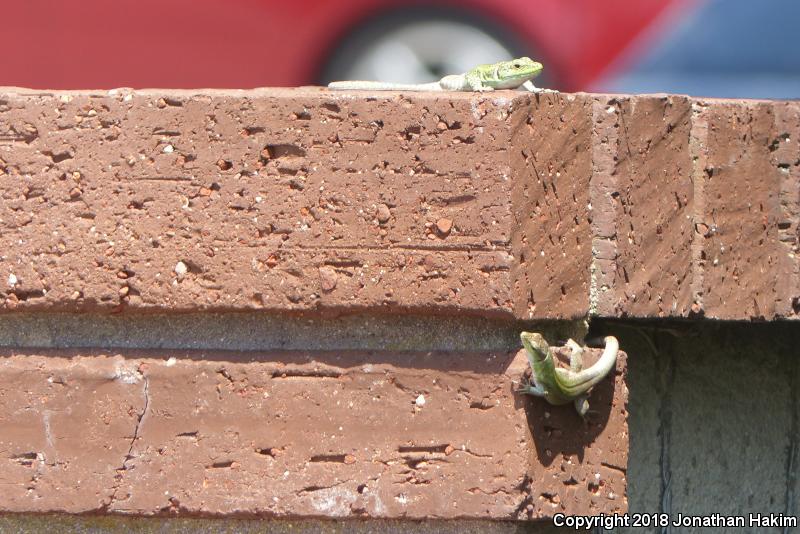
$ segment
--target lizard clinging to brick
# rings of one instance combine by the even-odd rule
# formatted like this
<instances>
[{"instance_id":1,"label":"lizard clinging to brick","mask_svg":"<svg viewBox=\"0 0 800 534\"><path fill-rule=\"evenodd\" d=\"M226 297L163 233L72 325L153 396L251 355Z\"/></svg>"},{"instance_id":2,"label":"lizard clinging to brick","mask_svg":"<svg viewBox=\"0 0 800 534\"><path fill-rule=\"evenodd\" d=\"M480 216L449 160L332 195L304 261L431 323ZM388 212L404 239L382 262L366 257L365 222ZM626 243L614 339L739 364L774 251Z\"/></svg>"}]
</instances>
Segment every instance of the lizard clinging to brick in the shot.
<instances>
[{"instance_id":1,"label":"lizard clinging to brick","mask_svg":"<svg viewBox=\"0 0 800 534\"><path fill-rule=\"evenodd\" d=\"M522 387L519 391L531 395L543 397L551 404L558 405L574 402L576 409L581 416L585 416L589 408L588 399L588 391L600 381L614 368L619 348L618 340L612 336L605 337L605 348L599 360L590 367L583 369L583 348L571 339L566 343L570 350L570 369L558 367L551 349L541 334L522 331L521 340L526 350L532 371L532 383Z\"/></svg>"}]
</instances>

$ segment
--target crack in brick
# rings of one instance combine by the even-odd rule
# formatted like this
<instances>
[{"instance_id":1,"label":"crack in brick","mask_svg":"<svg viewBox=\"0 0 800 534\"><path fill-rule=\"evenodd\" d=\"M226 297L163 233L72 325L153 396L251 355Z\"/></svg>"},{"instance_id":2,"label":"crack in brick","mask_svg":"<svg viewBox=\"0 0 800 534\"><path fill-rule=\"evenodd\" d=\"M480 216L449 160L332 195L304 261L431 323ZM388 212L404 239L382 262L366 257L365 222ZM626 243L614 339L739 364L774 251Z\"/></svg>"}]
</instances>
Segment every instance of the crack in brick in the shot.
<instances>
[{"instance_id":1,"label":"crack in brick","mask_svg":"<svg viewBox=\"0 0 800 534\"><path fill-rule=\"evenodd\" d=\"M479 458L489 459L493 458L493 454L483 454L475 452L467 448L463 447L459 449L457 448L452 452L462 452L474 457Z\"/></svg>"},{"instance_id":2,"label":"crack in brick","mask_svg":"<svg viewBox=\"0 0 800 534\"><path fill-rule=\"evenodd\" d=\"M148 410L150 401L149 394L149 380L147 376L142 373L143 383L143 388L144 404L141 413L138 415L133 435L124 459L121 466L117 471L116 480L111 493L110 500L104 508L108 509L112 508L117 498L117 494L124 478L124 474L129 468L128 463L133 457L133 449L137 440L138 440L144 418Z\"/></svg>"},{"instance_id":3,"label":"crack in brick","mask_svg":"<svg viewBox=\"0 0 800 534\"><path fill-rule=\"evenodd\" d=\"M347 481L342 481L326 486L320 486L316 485L308 486L302 488L296 491L296 493L298 496L310 493L331 489L339 486L345 483Z\"/></svg>"},{"instance_id":4,"label":"crack in brick","mask_svg":"<svg viewBox=\"0 0 800 534\"><path fill-rule=\"evenodd\" d=\"M503 488L499 488L492 490L485 490L479 487L475 486L466 490L468 492L474 494L479 493L490 496L494 496L500 494L509 496L514 494ZM522 496L527 496L527 494L523 492Z\"/></svg>"},{"instance_id":5,"label":"crack in brick","mask_svg":"<svg viewBox=\"0 0 800 534\"><path fill-rule=\"evenodd\" d=\"M223 367L218 370L217 369L217 374L221 375L223 377L228 380L228 381L231 385L235 384L235 381L232 376L227 369Z\"/></svg>"},{"instance_id":6,"label":"crack in brick","mask_svg":"<svg viewBox=\"0 0 800 534\"><path fill-rule=\"evenodd\" d=\"M627 469L619 466L604 462L601 462L600 465L609 469L617 471L624 475L627 473Z\"/></svg>"},{"instance_id":7,"label":"crack in brick","mask_svg":"<svg viewBox=\"0 0 800 534\"><path fill-rule=\"evenodd\" d=\"M302 378L320 379L335 378L339 378L344 374L342 371L334 369L301 369L280 369L273 372L272 377L281 379Z\"/></svg>"},{"instance_id":8,"label":"crack in brick","mask_svg":"<svg viewBox=\"0 0 800 534\"><path fill-rule=\"evenodd\" d=\"M280 250L284 252L301 253L311 253L321 251L364 251L362 252L405 250L421 252L495 252L499 249L511 253L511 243L505 240L490 240L487 245L485 241L480 243L470 243L446 245L426 244L404 244L370 245L307 245L281 246ZM264 246L260 243L255 243L250 248ZM350 261L353 267L362 266Z\"/></svg>"}]
</instances>

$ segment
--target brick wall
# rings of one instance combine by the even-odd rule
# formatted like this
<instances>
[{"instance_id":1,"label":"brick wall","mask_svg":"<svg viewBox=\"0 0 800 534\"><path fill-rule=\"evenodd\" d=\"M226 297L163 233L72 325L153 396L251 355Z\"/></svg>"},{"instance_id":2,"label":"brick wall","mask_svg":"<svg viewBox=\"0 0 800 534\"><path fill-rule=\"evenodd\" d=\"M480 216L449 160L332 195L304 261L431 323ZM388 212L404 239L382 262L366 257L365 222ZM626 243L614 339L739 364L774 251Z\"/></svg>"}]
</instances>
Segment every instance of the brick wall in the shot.
<instances>
[{"instance_id":1,"label":"brick wall","mask_svg":"<svg viewBox=\"0 0 800 534\"><path fill-rule=\"evenodd\" d=\"M313 88L297 90L58 92L0 90L0 300L4 323L0 375L0 478L11 489L0 502L1 510L287 516L523 518L624 511L628 452L626 358L619 358L617 374L592 392L593 412L585 423L568 407L555 407L513 393L527 363L513 340L520 329L539 329L555 340L580 333L584 317L764 319L798 318L800 274L797 252L800 209L800 108L797 103L693 100L683 96L521 95L516 93L431 95L333 93ZM367 326L344 347L307 333L308 342L247 342L254 319L320 324L320 332L345 319L405 328L405 335L382 343ZM199 344L170 328L155 342L128 324L152 332L182 321L210 327L218 316L228 331ZM504 331L503 342L444 343L441 337L478 320L489 332ZM119 334L106 338L108 322L115 323Z\"/></svg>"}]
</instances>

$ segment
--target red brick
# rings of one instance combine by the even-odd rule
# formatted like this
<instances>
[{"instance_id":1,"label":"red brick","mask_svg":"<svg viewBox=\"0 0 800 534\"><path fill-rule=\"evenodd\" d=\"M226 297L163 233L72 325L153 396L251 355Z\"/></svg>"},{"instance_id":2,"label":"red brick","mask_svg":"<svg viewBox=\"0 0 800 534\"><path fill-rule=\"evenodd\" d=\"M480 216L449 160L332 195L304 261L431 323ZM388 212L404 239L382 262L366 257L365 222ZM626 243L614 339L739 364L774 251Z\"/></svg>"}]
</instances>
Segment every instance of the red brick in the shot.
<instances>
[{"instance_id":1,"label":"red brick","mask_svg":"<svg viewBox=\"0 0 800 534\"><path fill-rule=\"evenodd\" d=\"M587 210L589 195L588 183L591 176L593 128L587 100L571 95L544 94L532 100L529 108L519 110L515 116L512 159L515 184L511 201L517 226L512 238L515 261L514 289L516 317L524 318L571 318L587 316L589 309L591 234Z\"/></svg>"},{"instance_id":2,"label":"red brick","mask_svg":"<svg viewBox=\"0 0 800 534\"><path fill-rule=\"evenodd\" d=\"M607 142L596 142L595 147L604 147L606 168L598 168L592 180L592 206L597 228L594 237L597 247L597 264L610 263L609 267L598 269L603 276L598 282L598 314L605 316L666 317L687 315L692 304L690 281L692 219L690 210L692 206L691 160L689 152L690 104L687 98L678 96L659 96L645 97L617 96L597 100L595 104L595 127L599 129L605 123L611 124Z\"/></svg>"},{"instance_id":3,"label":"red brick","mask_svg":"<svg viewBox=\"0 0 800 534\"><path fill-rule=\"evenodd\" d=\"M790 312L786 305L793 297L780 291L787 288L786 256L791 253L781 241L780 221L798 219L781 206L781 195L788 177L772 160L771 147L780 145L781 135L776 130L775 103L715 101L696 102L698 119L706 125L705 139L699 143L700 151L696 173L704 200L696 209L696 234L700 251L697 268L702 278L700 295L695 296L706 316L723 319L772 319L780 313ZM789 136L800 135L795 124Z\"/></svg>"},{"instance_id":4,"label":"red brick","mask_svg":"<svg viewBox=\"0 0 800 534\"><path fill-rule=\"evenodd\" d=\"M509 315L513 306L510 238L515 225L509 200L514 182L509 163L509 111L518 101L466 94L444 99L431 95L410 101L392 94L371 100L307 89L206 93L7 93L2 96L3 110L0 234L3 279L13 274L18 282L0 289L5 309L55 310L250 309L280 310L404 308L412 309L451 308ZM327 266L338 273L336 287L322 289L318 269ZM437 232L436 221L452 220L448 233Z\"/></svg>"},{"instance_id":5,"label":"red brick","mask_svg":"<svg viewBox=\"0 0 800 534\"><path fill-rule=\"evenodd\" d=\"M571 405L554 407L539 399L513 393L528 363L523 354L487 353L265 353L145 351L5 351L0 354L0 484L4 488L0 512L120 512L146 515L175 512L218 515L247 514L296 517L322 516L513 519L550 516L557 512L588 514L626 512L627 421L624 353L619 356L617 377L603 381L591 394L589 422L584 424Z\"/></svg>"},{"instance_id":6,"label":"red brick","mask_svg":"<svg viewBox=\"0 0 800 534\"><path fill-rule=\"evenodd\" d=\"M800 107L795 103L788 102L776 104L774 108L775 118L775 125L770 148L772 155L771 163L778 169L780 184L778 231L779 249L783 249L784 253L778 256L778 277L776 301L776 314L783 317L800 315Z\"/></svg>"}]
</instances>

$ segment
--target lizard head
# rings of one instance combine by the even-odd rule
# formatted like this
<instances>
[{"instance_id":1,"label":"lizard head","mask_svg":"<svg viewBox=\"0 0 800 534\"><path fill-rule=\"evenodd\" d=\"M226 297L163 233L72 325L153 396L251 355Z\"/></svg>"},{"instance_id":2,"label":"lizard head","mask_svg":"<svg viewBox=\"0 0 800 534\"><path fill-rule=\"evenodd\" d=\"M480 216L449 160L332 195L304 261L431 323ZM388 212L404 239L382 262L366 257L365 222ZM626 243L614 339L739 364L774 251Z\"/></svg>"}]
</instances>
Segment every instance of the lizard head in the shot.
<instances>
[{"instance_id":1,"label":"lizard head","mask_svg":"<svg viewBox=\"0 0 800 534\"><path fill-rule=\"evenodd\" d=\"M497 75L502 80L521 80L521 83L531 79L538 75L543 69L543 65L535 61L528 57L521 57L509 61L499 62L497 70Z\"/></svg>"},{"instance_id":2,"label":"lizard head","mask_svg":"<svg viewBox=\"0 0 800 534\"><path fill-rule=\"evenodd\" d=\"M523 345L530 356L534 357L538 360L544 360L549 352L549 346L542 335L538 333L522 332L520 336Z\"/></svg>"}]
</instances>

